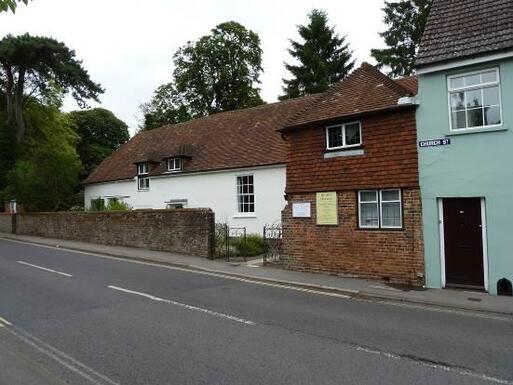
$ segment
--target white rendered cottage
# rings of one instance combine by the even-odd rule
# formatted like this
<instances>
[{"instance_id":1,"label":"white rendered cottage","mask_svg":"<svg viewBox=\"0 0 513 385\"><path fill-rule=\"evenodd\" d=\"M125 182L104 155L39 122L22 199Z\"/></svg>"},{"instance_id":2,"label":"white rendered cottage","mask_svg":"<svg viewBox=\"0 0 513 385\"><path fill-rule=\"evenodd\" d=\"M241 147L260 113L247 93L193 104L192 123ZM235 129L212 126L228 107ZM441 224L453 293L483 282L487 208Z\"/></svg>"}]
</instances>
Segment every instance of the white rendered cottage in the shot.
<instances>
[{"instance_id":1,"label":"white rendered cottage","mask_svg":"<svg viewBox=\"0 0 513 385\"><path fill-rule=\"evenodd\" d=\"M221 113L140 133L103 161L85 182L85 207L89 209L98 202L106 203L111 199L123 200L134 209L211 208L215 213L217 222L227 223L233 227L246 227L248 233L261 233L264 225L279 222L285 203L284 196L286 172L286 143L277 131L290 118L307 106L316 97L304 97L247 109Z\"/></svg>"}]
</instances>

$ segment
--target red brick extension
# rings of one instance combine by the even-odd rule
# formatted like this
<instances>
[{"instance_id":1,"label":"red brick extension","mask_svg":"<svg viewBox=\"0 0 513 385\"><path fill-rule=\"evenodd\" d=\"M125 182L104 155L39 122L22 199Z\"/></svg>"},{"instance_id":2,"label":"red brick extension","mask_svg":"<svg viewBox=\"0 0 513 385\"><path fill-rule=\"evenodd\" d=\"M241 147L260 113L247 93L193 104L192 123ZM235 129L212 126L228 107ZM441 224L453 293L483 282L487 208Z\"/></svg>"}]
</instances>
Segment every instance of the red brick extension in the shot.
<instances>
[{"instance_id":1,"label":"red brick extension","mask_svg":"<svg viewBox=\"0 0 513 385\"><path fill-rule=\"evenodd\" d=\"M386 280L391 282L420 285L424 283L424 270L420 192L418 184L418 178L415 118L415 108L409 108L375 114L365 117L340 119L339 122L360 120L362 124L363 147L366 155L325 159L325 122L314 123L307 127L292 129L285 133L288 144L287 187L287 205L282 214L284 230L284 259L286 268L303 271L319 272L342 276L354 276ZM358 208L357 191L364 189L402 188L403 200L403 230L363 230L358 228ZM315 215L315 193L322 191L338 191L339 226L317 226ZM312 217L307 219L292 218L291 208L293 202L311 202Z\"/></svg>"}]
</instances>

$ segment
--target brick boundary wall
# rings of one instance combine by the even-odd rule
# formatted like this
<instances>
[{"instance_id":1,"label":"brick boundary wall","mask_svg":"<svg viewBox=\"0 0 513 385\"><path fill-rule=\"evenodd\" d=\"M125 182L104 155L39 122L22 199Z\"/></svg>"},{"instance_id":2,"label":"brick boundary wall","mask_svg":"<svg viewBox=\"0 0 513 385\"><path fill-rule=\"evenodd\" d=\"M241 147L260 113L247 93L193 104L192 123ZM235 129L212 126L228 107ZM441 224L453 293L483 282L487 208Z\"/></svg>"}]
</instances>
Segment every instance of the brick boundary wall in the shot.
<instances>
[{"instance_id":1,"label":"brick boundary wall","mask_svg":"<svg viewBox=\"0 0 513 385\"><path fill-rule=\"evenodd\" d=\"M292 270L314 272L340 276L376 279L397 283L421 286L424 282L424 267L420 192L418 188L402 189L403 203L403 230L366 230L358 228L357 191L341 191L337 192L338 200L339 226L316 226L316 193L289 194L288 203L282 213L283 233L283 258L285 267ZM292 205L296 202L311 202L311 218L292 218Z\"/></svg>"},{"instance_id":2,"label":"brick boundary wall","mask_svg":"<svg viewBox=\"0 0 513 385\"><path fill-rule=\"evenodd\" d=\"M13 232L14 222L14 218L15 218L12 214L6 213L0 213L0 232L9 233Z\"/></svg>"},{"instance_id":3,"label":"brick boundary wall","mask_svg":"<svg viewBox=\"0 0 513 385\"><path fill-rule=\"evenodd\" d=\"M13 222L13 233L19 234L78 241L117 246L123 246L143 248L160 251L173 252L210 258L213 257L214 244L215 214L211 209L178 209L174 210L144 210L97 212L17 213ZM0 225L4 230L4 219L0 217Z\"/></svg>"}]
</instances>

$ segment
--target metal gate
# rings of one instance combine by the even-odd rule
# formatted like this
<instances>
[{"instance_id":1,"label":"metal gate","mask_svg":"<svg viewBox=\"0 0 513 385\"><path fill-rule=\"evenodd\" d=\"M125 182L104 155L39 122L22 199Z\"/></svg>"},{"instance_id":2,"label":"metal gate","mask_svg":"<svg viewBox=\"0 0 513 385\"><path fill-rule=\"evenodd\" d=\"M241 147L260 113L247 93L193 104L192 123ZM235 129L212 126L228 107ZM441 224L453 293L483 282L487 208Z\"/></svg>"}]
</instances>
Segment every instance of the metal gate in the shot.
<instances>
[{"instance_id":1,"label":"metal gate","mask_svg":"<svg viewBox=\"0 0 513 385\"><path fill-rule=\"evenodd\" d=\"M245 246L246 242L247 232L245 227L231 227L226 224L216 224L215 243L215 258L230 260L236 257L241 258L245 261L247 260L247 256L245 254L246 247L238 247L242 250L242 254L238 253L234 249L235 242L241 243Z\"/></svg>"},{"instance_id":2,"label":"metal gate","mask_svg":"<svg viewBox=\"0 0 513 385\"><path fill-rule=\"evenodd\" d=\"M282 264L282 231L283 233L281 222L276 224L264 226L263 231L264 248L265 250L263 260L264 265L275 264Z\"/></svg>"}]
</instances>

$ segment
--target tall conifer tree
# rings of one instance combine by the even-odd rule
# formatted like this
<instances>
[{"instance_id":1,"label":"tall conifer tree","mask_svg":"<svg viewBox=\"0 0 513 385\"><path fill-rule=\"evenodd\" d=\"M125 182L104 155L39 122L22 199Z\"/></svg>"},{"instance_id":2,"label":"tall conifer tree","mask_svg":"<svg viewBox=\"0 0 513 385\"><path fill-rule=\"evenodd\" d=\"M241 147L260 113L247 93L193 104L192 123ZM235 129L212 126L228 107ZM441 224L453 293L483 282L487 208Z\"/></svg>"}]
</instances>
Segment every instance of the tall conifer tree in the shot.
<instances>
[{"instance_id":1,"label":"tall conifer tree","mask_svg":"<svg viewBox=\"0 0 513 385\"><path fill-rule=\"evenodd\" d=\"M297 65L285 63L285 67L292 75L292 79L283 79L284 84L283 88L284 94L280 99L286 99L325 91L330 85L345 78L354 66L354 60L345 36L340 36L336 33L334 28L328 25L329 20L326 11L315 9L308 14L309 20L308 25L298 25L298 32L303 41L301 42L290 40L292 48L288 50L290 54L298 63Z\"/></svg>"},{"instance_id":2,"label":"tall conifer tree","mask_svg":"<svg viewBox=\"0 0 513 385\"><path fill-rule=\"evenodd\" d=\"M385 68L390 76L396 77L412 75L414 71L415 58L419 47L431 6L432 0L401 0L392 2L386 1L383 9L384 15L384 22L389 28L380 34L388 48L380 49L373 49L371 52L372 56L377 60L379 68Z\"/></svg>"}]
</instances>

